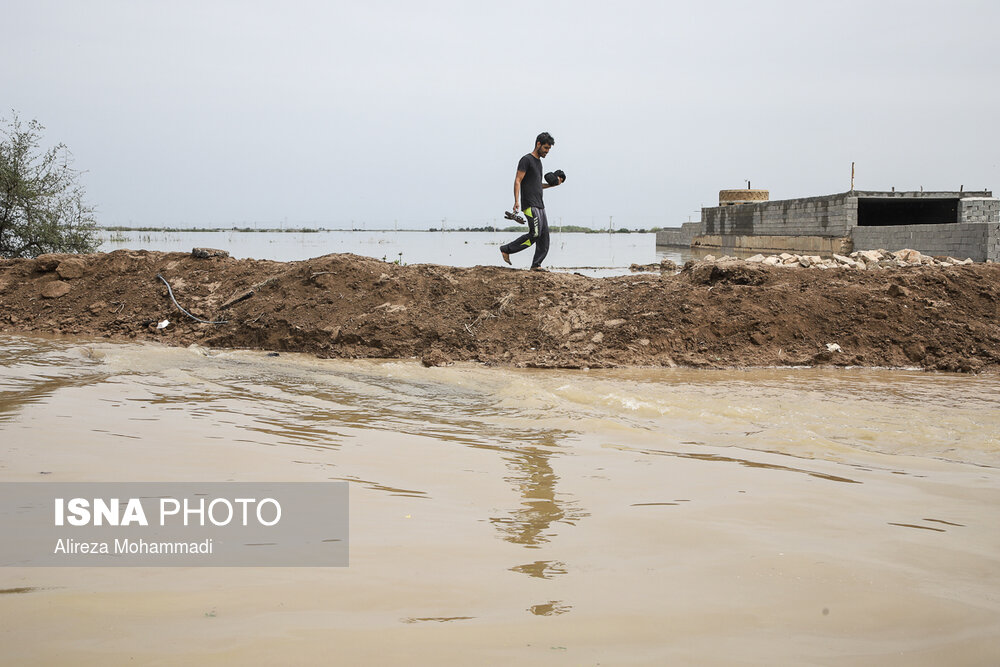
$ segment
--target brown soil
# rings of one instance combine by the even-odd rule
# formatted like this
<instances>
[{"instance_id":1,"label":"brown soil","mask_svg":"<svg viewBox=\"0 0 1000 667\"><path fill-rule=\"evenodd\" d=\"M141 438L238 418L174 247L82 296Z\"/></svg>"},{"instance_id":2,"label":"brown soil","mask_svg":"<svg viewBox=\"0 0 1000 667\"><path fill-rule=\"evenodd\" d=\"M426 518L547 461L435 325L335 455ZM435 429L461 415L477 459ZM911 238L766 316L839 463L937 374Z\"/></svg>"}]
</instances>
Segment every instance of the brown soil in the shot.
<instances>
[{"instance_id":1,"label":"brown soil","mask_svg":"<svg viewBox=\"0 0 1000 667\"><path fill-rule=\"evenodd\" d=\"M691 263L679 274L637 275L598 279L576 275L521 271L495 267L456 268L434 265L401 266L352 255L333 255L292 263L215 257L201 260L185 254L124 250L84 256L45 256L32 260L0 260L0 331L56 333L156 341L172 344L307 352L322 357L422 358L429 366L465 359L491 364L546 367L674 366L729 367L788 365L914 366L929 369L972 372L1000 370L1000 264L862 271L834 269L821 271L752 265L743 262ZM199 324L181 313L173 304L159 273L169 282L179 305L204 320L226 320L225 324ZM166 318L171 324L159 331L155 325Z\"/></svg>"}]
</instances>

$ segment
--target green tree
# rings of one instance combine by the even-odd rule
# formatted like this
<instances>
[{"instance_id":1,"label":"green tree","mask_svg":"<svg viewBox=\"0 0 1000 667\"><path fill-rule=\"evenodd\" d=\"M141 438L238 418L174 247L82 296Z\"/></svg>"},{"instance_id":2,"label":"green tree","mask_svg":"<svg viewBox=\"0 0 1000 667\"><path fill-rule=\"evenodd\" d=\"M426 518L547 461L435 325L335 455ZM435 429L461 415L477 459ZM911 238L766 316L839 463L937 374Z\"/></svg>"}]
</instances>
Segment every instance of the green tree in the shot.
<instances>
[{"instance_id":1,"label":"green tree","mask_svg":"<svg viewBox=\"0 0 1000 667\"><path fill-rule=\"evenodd\" d=\"M14 112L13 119L0 119L0 257L31 257L50 252L92 253L99 244L93 208L84 202L85 193L80 181L81 172L72 168L72 155L64 144L60 143L46 150L41 149L41 139L44 128L36 119L23 124Z\"/></svg>"}]
</instances>

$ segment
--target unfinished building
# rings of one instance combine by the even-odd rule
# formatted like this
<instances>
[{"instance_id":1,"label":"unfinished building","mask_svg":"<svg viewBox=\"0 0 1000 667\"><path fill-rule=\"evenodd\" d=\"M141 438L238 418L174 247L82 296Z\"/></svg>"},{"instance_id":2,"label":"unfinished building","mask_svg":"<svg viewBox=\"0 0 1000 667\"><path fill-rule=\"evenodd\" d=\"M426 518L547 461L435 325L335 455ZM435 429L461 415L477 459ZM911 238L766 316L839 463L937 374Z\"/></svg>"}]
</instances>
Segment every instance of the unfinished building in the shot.
<instances>
[{"instance_id":1,"label":"unfinished building","mask_svg":"<svg viewBox=\"0 0 1000 667\"><path fill-rule=\"evenodd\" d=\"M720 192L720 206L702 208L701 222L685 224L681 229L670 230L656 241L668 245L687 245L723 253L767 253L784 252L822 254L845 254L856 250L912 248L928 255L945 255L977 261L1000 261L1000 201L989 191L882 192L876 191L854 191L819 197L772 201L751 200L739 201L738 190Z\"/></svg>"}]
</instances>

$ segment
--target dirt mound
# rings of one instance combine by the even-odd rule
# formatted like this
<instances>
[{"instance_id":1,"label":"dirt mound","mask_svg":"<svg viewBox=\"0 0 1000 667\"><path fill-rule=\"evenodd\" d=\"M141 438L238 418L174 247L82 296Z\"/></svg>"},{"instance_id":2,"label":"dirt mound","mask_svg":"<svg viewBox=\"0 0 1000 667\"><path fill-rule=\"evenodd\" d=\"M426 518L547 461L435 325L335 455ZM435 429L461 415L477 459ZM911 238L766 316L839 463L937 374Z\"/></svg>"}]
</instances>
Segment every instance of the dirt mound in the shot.
<instances>
[{"instance_id":1,"label":"dirt mound","mask_svg":"<svg viewBox=\"0 0 1000 667\"><path fill-rule=\"evenodd\" d=\"M680 273L645 274L599 279L567 274L518 271L497 267L454 268L435 265L402 266L352 255L332 255L291 263L125 250L103 254L0 261L0 331L57 333L213 346L308 352L323 357L421 358L429 365L471 360L492 364L570 368L639 365L722 367L801 365L913 366L952 371L997 371L1000 367L1000 265L919 266L862 271L843 269L805 271L736 261L695 263ZM209 325L183 314L170 298L168 283L179 306Z\"/></svg>"}]
</instances>

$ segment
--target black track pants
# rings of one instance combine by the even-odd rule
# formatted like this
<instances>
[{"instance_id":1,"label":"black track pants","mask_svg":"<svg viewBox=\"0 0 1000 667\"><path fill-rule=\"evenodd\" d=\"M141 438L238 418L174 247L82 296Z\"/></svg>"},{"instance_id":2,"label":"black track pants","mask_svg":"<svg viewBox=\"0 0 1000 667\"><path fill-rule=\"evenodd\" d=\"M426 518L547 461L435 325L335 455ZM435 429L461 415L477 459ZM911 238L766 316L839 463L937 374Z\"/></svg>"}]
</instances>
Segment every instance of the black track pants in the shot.
<instances>
[{"instance_id":1,"label":"black track pants","mask_svg":"<svg viewBox=\"0 0 1000 667\"><path fill-rule=\"evenodd\" d=\"M540 207L529 207L523 211L527 220L529 231L508 244L501 246L501 251L508 254L514 254L534 245L535 248L531 268L540 267L549 250L549 231L545 209Z\"/></svg>"}]
</instances>

